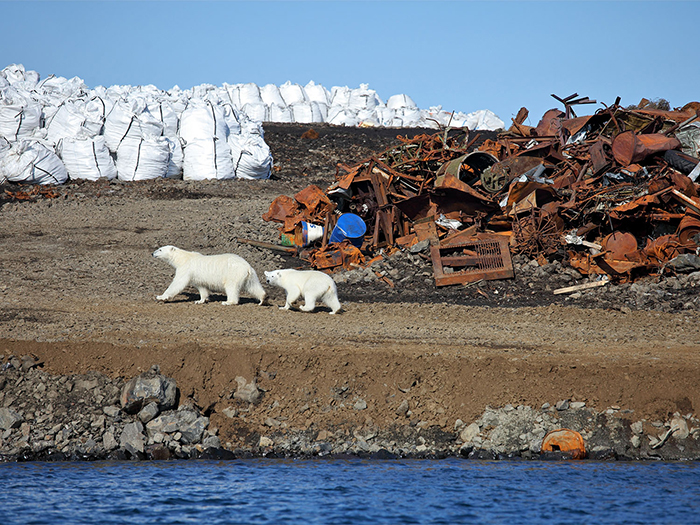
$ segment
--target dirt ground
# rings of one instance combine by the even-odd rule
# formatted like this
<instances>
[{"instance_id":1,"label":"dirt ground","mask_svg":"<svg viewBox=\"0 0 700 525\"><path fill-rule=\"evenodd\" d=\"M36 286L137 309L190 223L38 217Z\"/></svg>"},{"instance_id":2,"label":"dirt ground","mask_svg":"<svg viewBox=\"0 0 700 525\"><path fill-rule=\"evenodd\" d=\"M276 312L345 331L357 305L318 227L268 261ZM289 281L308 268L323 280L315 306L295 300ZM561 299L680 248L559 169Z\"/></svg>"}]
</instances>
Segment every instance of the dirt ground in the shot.
<instances>
[{"instance_id":1,"label":"dirt ground","mask_svg":"<svg viewBox=\"0 0 700 525\"><path fill-rule=\"evenodd\" d=\"M543 289L532 290L516 276L509 303L493 301L462 286L436 289L429 274L403 292L399 286L388 296L380 282L338 285L343 312L331 316L324 307L313 313L277 309L284 303L283 291L266 286L269 304L261 306L249 297L236 306L223 306L219 295L205 305L194 304L199 295L192 288L167 304L154 300L170 283L174 270L150 255L159 245L171 244L205 253L235 252L248 260L260 276L264 270L302 266L299 260L237 241L239 237L277 243L278 227L260 218L277 195L292 195L313 182L324 188L333 181L337 161L351 164L394 143L396 135L422 131L315 127L321 136L314 141L300 137L308 126L265 125L265 137L275 157L275 177L267 181L224 181L72 182L56 189L59 197L16 201L5 194L0 200L0 356L34 354L48 371L58 374L97 372L126 379L159 363L164 374L175 378L183 396L191 397L212 419L226 442L245 432L260 432L269 417L291 428L334 428L349 423L381 426L404 422L434 424L451 431L457 418L469 423L488 406L539 405L570 399L601 411L611 406L634 410L635 419L663 420L673 413L694 414L700 405L700 317L695 309L664 311L616 307L610 298L603 309L590 304L572 306ZM237 375L256 382L264 394L261 404L233 423L222 410L237 403L231 398ZM403 400L409 402L409 415L396 413ZM28 189L5 185L2 190Z\"/></svg>"}]
</instances>

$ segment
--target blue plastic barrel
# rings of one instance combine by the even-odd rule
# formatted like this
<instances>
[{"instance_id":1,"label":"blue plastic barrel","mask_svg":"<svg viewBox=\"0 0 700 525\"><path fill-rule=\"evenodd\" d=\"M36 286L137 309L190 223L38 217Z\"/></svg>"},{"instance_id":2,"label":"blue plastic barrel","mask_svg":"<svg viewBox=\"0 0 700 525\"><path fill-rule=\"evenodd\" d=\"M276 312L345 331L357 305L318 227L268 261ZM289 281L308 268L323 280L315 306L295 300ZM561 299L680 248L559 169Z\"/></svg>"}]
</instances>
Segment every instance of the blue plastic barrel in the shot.
<instances>
[{"instance_id":1,"label":"blue plastic barrel","mask_svg":"<svg viewBox=\"0 0 700 525\"><path fill-rule=\"evenodd\" d=\"M363 237L366 231L366 225L362 218L357 215L350 213L345 213L340 216L330 235L329 242L333 243L340 242L347 239L355 246L359 248L362 246L364 238Z\"/></svg>"}]
</instances>

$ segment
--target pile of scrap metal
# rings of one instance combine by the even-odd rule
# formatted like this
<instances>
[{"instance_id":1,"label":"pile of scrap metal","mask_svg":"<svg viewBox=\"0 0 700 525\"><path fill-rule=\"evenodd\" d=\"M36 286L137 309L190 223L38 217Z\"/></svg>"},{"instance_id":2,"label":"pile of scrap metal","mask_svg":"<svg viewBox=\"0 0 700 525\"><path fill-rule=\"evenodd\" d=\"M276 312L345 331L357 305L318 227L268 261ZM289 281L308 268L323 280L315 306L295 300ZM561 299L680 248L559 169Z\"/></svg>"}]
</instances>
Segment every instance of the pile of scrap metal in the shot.
<instances>
[{"instance_id":1,"label":"pile of scrap metal","mask_svg":"<svg viewBox=\"0 0 700 525\"><path fill-rule=\"evenodd\" d=\"M437 286L513 277L511 252L545 261L556 257L584 274L606 275L618 281L629 281L643 275L669 269L668 263L681 254L696 254L700 245L700 202L696 180L700 172L700 103L691 103L677 110L625 109L616 103L590 116L576 117L574 105L596 102L574 95L561 99L566 111L548 110L535 128L524 125L528 110L521 109L509 130L488 139L463 129L399 139L400 144L353 166L338 165L336 180L326 191L312 185L293 197L279 196L262 218L281 223L281 239L316 268L329 271L366 265L377 257L420 244L429 245ZM328 242L339 216L347 212L360 216L367 227L362 242ZM313 242L306 233L311 225L323 226L323 236Z\"/></svg>"}]
</instances>

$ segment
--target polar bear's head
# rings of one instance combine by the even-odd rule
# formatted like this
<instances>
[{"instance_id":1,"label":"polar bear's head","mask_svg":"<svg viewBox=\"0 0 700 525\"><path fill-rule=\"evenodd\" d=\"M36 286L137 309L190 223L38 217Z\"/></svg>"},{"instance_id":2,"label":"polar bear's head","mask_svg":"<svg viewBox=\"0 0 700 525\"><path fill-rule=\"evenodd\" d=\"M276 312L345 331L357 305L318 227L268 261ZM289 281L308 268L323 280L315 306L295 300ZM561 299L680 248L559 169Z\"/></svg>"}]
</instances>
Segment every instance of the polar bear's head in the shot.
<instances>
[{"instance_id":1,"label":"polar bear's head","mask_svg":"<svg viewBox=\"0 0 700 525\"><path fill-rule=\"evenodd\" d=\"M275 285L280 279L281 275L281 271L279 270L276 270L272 271L265 271L264 273L268 284L270 284Z\"/></svg>"},{"instance_id":2,"label":"polar bear's head","mask_svg":"<svg viewBox=\"0 0 700 525\"><path fill-rule=\"evenodd\" d=\"M153 252L152 256L156 258L162 259L168 261L172 259L173 255L178 249L174 246L170 245L166 245L157 249L157 250Z\"/></svg>"}]
</instances>

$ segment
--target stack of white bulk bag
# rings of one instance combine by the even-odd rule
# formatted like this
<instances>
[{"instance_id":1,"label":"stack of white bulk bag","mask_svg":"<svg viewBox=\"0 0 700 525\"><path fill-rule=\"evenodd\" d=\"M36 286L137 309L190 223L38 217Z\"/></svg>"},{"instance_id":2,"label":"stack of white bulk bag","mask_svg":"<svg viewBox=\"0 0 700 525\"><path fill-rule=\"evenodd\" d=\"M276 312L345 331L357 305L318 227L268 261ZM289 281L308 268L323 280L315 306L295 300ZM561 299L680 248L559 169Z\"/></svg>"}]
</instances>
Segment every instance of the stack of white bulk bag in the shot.
<instances>
[{"instance_id":1,"label":"stack of white bulk bag","mask_svg":"<svg viewBox=\"0 0 700 525\"><path fill-rule=\"evenodd\" d=\"M152 115L148 109L145 100L139 97L134 97L127 100L121 100L116 103L106 118L104 128L104 134L107 145L112 153L117 152L122 142L128 139L136 140L144 137L159 136L163 134L164 127L163 123Z\"/></svg>"},{"instance_id":2,"label":"stack of white bulk bag","mask_svg":"<svg viewBox=\"0 0 700 525\"><path fill-rule=\"evenodd\" d=\"M11 182L19 182L45 185L50 184L64 184L68 178L65 166L58 156L51 150L38 141L32 140L21 140L12 143L9 149L0 156L0 173L3 173L6 179Z\"/></svg>"},{"instance_id":3,"label":"stack of white bulk bag","mask_svg":"<svg viewBox=\"0 0 700 525\"><path fill-rule=\"evenodd\" d=\"M13 141L31 137L39 130L41 122L42 108L40 104L22 95L12 87L8 87L0 92L0 135L9 141Z\"/></svg>"},{"instance_id":4,"label":"stack of white bulk bag","mask_svg":"<svg viewBox=\"0 0 700 525\"><path fill-rule=\"evenodd\" d=\"M230 179L235 176L228 139L229 131L224 107L210 102L193 99L181 115L180 136L184 143L183 177L185 180Z\"/></svg>"},{"instance_id":5,"label":"stack of white bulk bag","mask_svg":"<svg viewBox=\"0 0 700 525\"><path fill-rule=\"evenodd\" d=\"M58 144L56 148L65 166L70 179L89 180L93 181L103 178L110 180L117 178L117 170L106 143L103 135L93 136L83 132L76 136L63 138Z\"/></svg>"},{"instance_id":6,"label":"stack of white bulk bag","mask_svg":"<svg viewBox=\"0 0 700 525\"><path fill-rule=\"evenodd\" d=\"M137 181L148 180L166 177L169 168L171 151L170 142L166 137L158 136L147 136L135 138L130 137L122 141L117 151L117 159L116 164L119 181Z\"/></svg>"}]
</instances>

